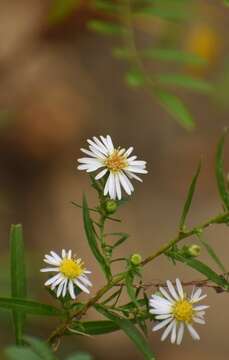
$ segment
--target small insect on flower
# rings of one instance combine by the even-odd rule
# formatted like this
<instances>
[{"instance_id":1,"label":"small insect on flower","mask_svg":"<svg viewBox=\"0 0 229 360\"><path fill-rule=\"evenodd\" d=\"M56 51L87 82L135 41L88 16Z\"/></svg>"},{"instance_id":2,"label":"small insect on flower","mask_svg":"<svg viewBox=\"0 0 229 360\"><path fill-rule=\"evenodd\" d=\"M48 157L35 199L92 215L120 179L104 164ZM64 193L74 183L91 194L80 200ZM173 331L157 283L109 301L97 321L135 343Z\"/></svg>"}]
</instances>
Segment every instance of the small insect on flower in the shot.
<instances>
[{"instance_id":1,"label":"small insect on flower","mask_svg":"<svg viewBox=\"0 0 229 360\"><path fill-rule=\"evenodd\" d=\"M93 136L93 140L89 139L87 141L89 145L89 150L81 149L82 152L90 156L78 159L79 164L78 169L81 170L85 170L88 172L93 172L102 169L95 177L96 180L100 180L103 176L108 175L104 189L104 195L109 195L111 199L122 199L122 187L129 196L134 190L134 189L130 179L135 179L142 182L142 179L135 174L147 174L146 165L146 161L137 160L137 156L130 156L133 151L133 147L129 147L127 150L121 147L115 148L111 138L108 134L106 137L100 135L100 139Z\"/></svg>"},{"instance_id":2,"label":"small insect on flower","mask_svg":"<svg viewBox=\"0 0 229 360\"><path fill-rule=\"evenodd\" d=\"M60 257L56 252L50 250L50 255L45 255L44 262L53 266L39 270L42 272L49 272L53 273L57 272L58 273L45 282L45 286L50 286L51 290L56 290L56 296L59 298L62 294L62 298L66 296L67 292L69 292L71 298L74 299L76 298L75 287L77 287L87 294L91 291L87 288L93 286L86 275L92 273L85 268L84 264L80 258L75 258L72 254L72 250L66 251L64 248Z\"/></svg>"},{"instance_id":3,"label":"small insect on flower","mask_svg":"<svg viewBox=\"0 0 229 360\"><path fill-rule=\"evenodd\" d=\"M186 327L194 340L198 340L201 338L193 327L193 323L205 324L204 318L205 310L210 306L202 305L195 305L208 295L202 295L202 289L193 289L190 299L187 297L183 290L182 284L179 279L176 279L176 290L169 279L167 282L168 291L161 287L159 288L161 295L152 295L149 301L150 308L149 312L155 316L155 319L159 321L153 328L153 332L159 330L165 327L165 329L160 340L164 341L171 333L171 343L177 343L177 345L181 345L185 327Z\"/></svg>"}]
</instances>

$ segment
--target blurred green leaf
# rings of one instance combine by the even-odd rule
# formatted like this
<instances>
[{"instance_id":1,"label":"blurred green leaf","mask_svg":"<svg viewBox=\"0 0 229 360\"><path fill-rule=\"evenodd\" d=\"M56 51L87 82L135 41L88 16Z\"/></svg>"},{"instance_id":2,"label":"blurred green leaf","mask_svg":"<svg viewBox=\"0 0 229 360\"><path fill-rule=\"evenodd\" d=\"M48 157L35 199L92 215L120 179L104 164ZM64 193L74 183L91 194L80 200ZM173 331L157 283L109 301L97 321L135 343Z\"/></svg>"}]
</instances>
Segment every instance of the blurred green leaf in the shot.
<instances>
[{"instance_id":1,"label":"blurred green leaf","mask_svg":"<svg viewBox=\"0 0 229 360\"><path fill-rule=\"evenodd\" d=\"M139 53L145 58L161 61L170 61L185 64L203 65L207 63L206 59L203 58L196 54L174 49L158 48L148 48Z\"/></svg>"},{"instance_id":2,"label":"blurred green leaf","mask_svg":"<svg viewBox=\"0 0 229 360\"><path fill-rule=\"evenodd\" d=\"M45 342L35 338L33 337L27 336L23 338L27 344L29 344L33 352L37 355L43 360L55 360L57 359L54 355L50 347Z\"/></svg>"},{"instance_id":3,"label":"blurred green leaf","mask_svg":"<svg viewBox=\"0 0 229 360\"><path fill-rule=\"evenodd\" d=\"M125 79L128 85L132 87L139 87L144 85L145 81L145 79L144 74L137 69L132 69L128 71L125 76Z\"/></svg>"},{"instance_id":4,"label":"blurred green leaf","mask_svg":"<svg viewBox=\"0 0 229 360\"><path fill-rule=\"evenodd\" d=\"M84 194L83 201L83 215L84 227L89 246L96 259L101 266L102 269L107 277L111 277L111 274L110 269L101 253L100 252L97 245L97 241L92 223L89 212L87 201L85 196Z\"/></svg>"},{"instance_id":5,"label":"blurred green leaf","mask_svg":"<svg viewBox=\"0 0 229 360\"><path fill-rule=\"evenodd\" d=\"M80 0L53 0L52 6L49 15L49 23L54 24L60 22L66 18L68 16L77 8L80 3Z\"/></svg>"},{"instance_id":6,"label":"blurred green leaf","mask_svg":"<svg viewBox=\"0 0 229 360\"><path fill-rule=\"evenodd\" d=\"M22 225L18 224L19 225L12 225L10 232L10 243L11 265L11 291L12 297L17 298L25 298L27 294L26 275L25 263L24 252L24 246ZM19 310L13 310L13 316L15 331L16 342L18 345L22 344L22 340L24 327L25 323L25 313Z\"/></svg>"},{"instance_id":7,"label":"blurred green leaf","mask_svg":"<svg viewBox=\"0 0 229 360\"><path fill-rule=\"evenodd\" d=\"M227 210L229 210L229 194L225 181L224 171L223 164L223 156L226 133L221 138L218 144L216 156L216 177L218 186L218 190L222 200Z\"/></svg>"},{"instance_id":8,"label":"blurred green leaf","mask_svg":"<svg viewBox=\"0 0 229 360\"><path fill-rule=\"evenodd\" d=\"M199 163L197 170L192 180L184 206L181 217L179 229L180 228L181 231L182 229L185 224L186 218L190 209L190 208L195 190L196 186L196 183L200 173L201 167L201 163Z\"/></svg>"},{"instance_id":9,"label":"blurred green leaf","mask_svg":"<svg viewBox=\"0 0 229 360\"><path fill-rule=\"evenodd\" d=\"M173 86L177 87L181 87L200 92L206 94L212 93L214 91L214 87L206 81L185 75L177 74L170 74L166 73L168 74L162 74L155 77L156 81L161 85Z\"/></svg>"},{"instance_id":10,"label":"blurred green leaf","mask_svg":"<svg viewBox=\"0 0 229 360\"><path fill-rule=\"evenodd\" d=\"M67 358L67 360L92 360L92 358L89 354L81 352L74 354Z\"/></svg>"},{"instance_id":11,"label":"blurred green leaf","mask_svg":"<svg viewBox=\"0 0 229 360\"><path fill-rule=\"evenodd\" d=\"M162 90L158 90L154 92L154 94L158 99L161 105L164 106L169 113L185 128L189 130L194 129L195 125L191 116L183 102L176 96L168 92L166 92Z\"/></svg>"},{"instance_id":12,"label":"blurred green leaf","mask_svg":"<svg viewBox=\"0 0 229 360\"><path fill-rule=\"evenodd\" d=\"M149 1L147 6L137 10L135 15L145 15L159 17L166 20L171 21L184 21L190 18L192 14L188 11L187 10L185 5L185 1L181 2L182 1L172 0L174 1L168 0L161 0L159 1Z\"/></svg>"},{"instance_id":13,"label":"blurred green leaf","mask_svg":"<svg viewBox=\"0 0 229 360\"><path fill-rule=\"evenodd\" d=\"M63 316L64 314L63 310L54 307L50 305L40 303L35 301L23 299L15 298L0 297L0 308L4 309L13 310L19 312L23 312L29 314L47 316Z\"/></svg>"},{"instance_id":14,"label":"blurred green leaf","mask_svg":"<svg viewBox=\"0 0 229 360\"><path fill-rule=\"evenodd\" d=\"M113 23L105 21L99 20L92 20L87 23L87 27L91 30L99 33L105 35L122 35L126 33L127 31L125 28L117 23Z\"/></svg>"},{"instance_id":15,"label":"blurred green leaf","mask_svg":"<svg viewBox=\"0 0 229 360\"><path fill-rule=\"evenodd\" d=\"M36 354L30 349L26 347L18 346L11 346L5 350L5 354L9 360L43 360L41 357Z\"/></svg>"},{"instance_id":16,"label":"blurred green leaf","mask_svg":"<svg viewBox=\"0 0 229 360\"><path fill-rule=\"evenodd\" d=\"M207 241L203 240L200 236L198 237L200 241L207 251L210 257L212 258L222 271L224 273L226 273L226 270L223 264L219 258L216 254L214 250Z\"/></svg>"},{"instance_id":17,"label":"blurred green leaf","mask_svg":"<svg viewBox=\"0 0 229 360\"><path fill-rule=\"evenodd\" d=\"M103 306L96 304L95 306L96 310L119 326L142 353L145 359L151 360L155 360L155 357L146 340L144 337L131 321L124 318L122 318L118 316L113 312L109 310L104 308Z\"/></svg>"},{"instance_id":18,"label":"blurred green leaf","mask_svg":"<svg viewBox=\"0 0 229 360\"><path fill-rule=\"evenodd\" d=\"M115 13L120 13L123 9L122 5L119 4L114 2L113 0L94 0L94 5L96 9L101 11L101 10L112 14Z\"/></svg>"},{"instance_id":19,"label":"blurred green leaf","mask_svg":"<svg viewBox=\"0 0 229 360\"><path fill-rule=\"evenodd\" d=\"M118 247L120 245L124 242L129 238L129 234L120 232L116 232L118 233L110 233L109 235L120 237L112 246L114 248Z\"/></svg>"}]
</instances>

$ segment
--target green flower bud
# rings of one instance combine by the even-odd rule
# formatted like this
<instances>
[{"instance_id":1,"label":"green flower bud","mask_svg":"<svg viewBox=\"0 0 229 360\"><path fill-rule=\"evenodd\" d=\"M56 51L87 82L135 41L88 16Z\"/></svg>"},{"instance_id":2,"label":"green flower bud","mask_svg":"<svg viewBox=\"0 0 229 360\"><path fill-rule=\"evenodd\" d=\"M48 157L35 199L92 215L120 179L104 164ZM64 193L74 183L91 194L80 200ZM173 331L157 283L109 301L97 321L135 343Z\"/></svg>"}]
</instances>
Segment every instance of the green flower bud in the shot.
<instances>
[{"instance_id":1,"label":"green flower bud","mask_svg":"<svg viewBox=\"0 0 229 360\"><path fill-rule=\"evenodd\" d=\"M136 253L137 254L133 254L130 259L131 263L136 266L140 265L140 264L142 260L142 259L141 255Z\"/></svg>"},{"instance_id":2,"label":"green flower bud","mask_svg":"<svg viewBox=\"0 0 229 360\"><path fill-rule=\"evenodd\" d=\"M107 200L105 204L105 209L107 213L107 214L111 214L115 213L115 210L116 212L118 206L116 201L114 200L110 200L112 199L108 200Z\"/></svg>"},{"instance_id":3,"label":"green flower bud","mask_svg":"<svg viewBox=\"0 0 229 360\"><path fill-rule=\"evenodd\" d=\"M189 245L188 251L190 255L194 257L198 257L200 255L201 249L199 245L194 244L190 246Z\"/></svg>"}]
</instances>

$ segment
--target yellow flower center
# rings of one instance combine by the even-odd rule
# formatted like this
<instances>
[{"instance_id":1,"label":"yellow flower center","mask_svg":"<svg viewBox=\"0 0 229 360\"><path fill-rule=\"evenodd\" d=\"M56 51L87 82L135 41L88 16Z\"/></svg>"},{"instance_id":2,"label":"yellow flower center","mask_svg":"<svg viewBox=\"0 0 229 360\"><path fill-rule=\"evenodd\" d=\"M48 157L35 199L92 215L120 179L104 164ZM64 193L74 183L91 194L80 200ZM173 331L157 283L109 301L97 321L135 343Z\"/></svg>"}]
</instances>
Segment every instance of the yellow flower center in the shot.
<instances>
[{"instance_id":1,"label":"yellow flower center","mask_svg":"<svg viewBox=\"0 0 229 360\"><path fill-rule=\"evenodd\" d=\"M173 313L174 318L178 321L183 321L189 323L193 322L192 321L194 312L192 304L187 300L186 299L182 299L184 300L177 301L173 307L172 313Z\"/></svg>"},{"instance_id":2,"label":"yellow flower center","mask_svg":"<svg viewBox=\"0 0 229 360\"><path fill-rule=\"evenodd\" d=\"M60 272L66 277L70 279L71 279L75 278L79 276L84 272L84 268L83 263L78 263L73 259L68 259L64 258L60 266Z\"/></svg>"},{"instance_id":3,"label":"yellow flower center","mask_svg":"<svg viewBox=\"0 0 229 360\"><path fill-rule=\"evenodd\" d=\"M115 150L105 161L104 164L110 171L114 172L118 172L123 169L128 165L125 157L124 156L119 154L119 150Z\"/></svg>"}]
</instances>

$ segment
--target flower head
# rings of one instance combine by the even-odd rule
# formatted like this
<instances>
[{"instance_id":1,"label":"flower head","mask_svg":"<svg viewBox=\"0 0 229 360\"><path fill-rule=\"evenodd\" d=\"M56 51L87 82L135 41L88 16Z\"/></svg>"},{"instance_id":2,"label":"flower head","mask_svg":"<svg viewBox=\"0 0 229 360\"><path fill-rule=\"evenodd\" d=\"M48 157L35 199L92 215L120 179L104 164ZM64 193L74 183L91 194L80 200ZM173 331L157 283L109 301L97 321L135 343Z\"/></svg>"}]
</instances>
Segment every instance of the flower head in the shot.
<instances>
[{"instance_id":1,"label":"flower head","mask_svg":"<svg viewBox=\"0 0 229 360\"><path fill-rule=\"evenodd\" d=\"M42 269L41 268L41 272L46 272L57 273L45 282L45 286L50 286L52 290L57 289L56 293L57 297L65 297L68 291L72 299L76 299L75 288L76 287L80 288L83 292L88 293L90 292L88 287L93 286L86 275L92 273L86 269L84 264L80 258L75 258L72 254L71 250L67 251L63 249L60 257L55 251L50 251L50 255L45 255L44 262L53 266Z\"/></svg>"},{"instance_id":2,"label":"flower head","mask_svg":"<svg viewBox=\"0 0 229 360\"><path fill-rule=\"evenodd\" d=\"M129 196L134 190L134 189L130 179L135 179L139 181L143 181L135 174L147 174L146 166L146 162L141 160L137 160L137 156L130 156L133 150L133 146L126 149L121 147L115 148L111 138L108 134L106 137L100 136L100 139L93 136L93 140L89 139L87 140L90 150L81 149L82 152L90 156L78 159L79 164L78 169L81 170L85 170L88 172L93 172L101 169L95 177L96 180L100 180L103 176L108 175L104 189L104 195L110 194L109 195L111 199L122 199L122 187Z\"/></svg>"},{"instance_id":3,"label":"flower head","mask_svg":"<svg viewBox=\"0 0 229 360\"><path fill-rule=\"evenodd\" d=\"M190 298L184 293L183 288L179 279L176 279L176 290L169 279L167 282L168 291L161 287L159 288L160 290L161 296L155 294L151 296L149 303L151 314L155 315L155 319L159 321L153 328L153 332L166 327L162 335L161 340L164 341L171 333L171 342L180 345L183 337L185 327L186 327L194 340L198 340L201 338L193 327L193 323L205 324L204 318L205 312L204 310L210 306L200 305L196 306L195 304L205 298L208 295L201 295L202 291L200 288L196 289L194 287Z\"/></svg>"}]
</instances>

